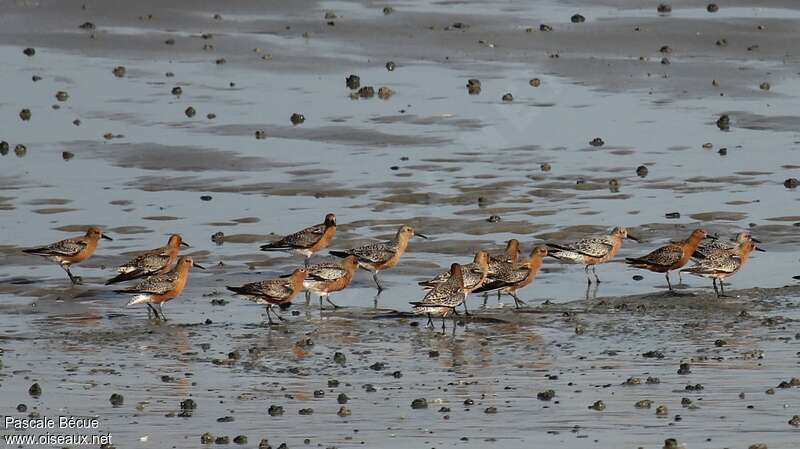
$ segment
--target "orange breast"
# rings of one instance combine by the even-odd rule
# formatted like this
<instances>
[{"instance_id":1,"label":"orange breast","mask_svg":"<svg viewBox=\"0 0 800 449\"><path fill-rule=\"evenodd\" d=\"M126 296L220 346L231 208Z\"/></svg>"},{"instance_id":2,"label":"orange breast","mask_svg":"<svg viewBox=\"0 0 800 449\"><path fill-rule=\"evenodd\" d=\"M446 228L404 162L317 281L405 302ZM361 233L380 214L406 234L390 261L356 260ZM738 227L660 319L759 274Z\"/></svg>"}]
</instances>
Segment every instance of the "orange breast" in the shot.
<instances>
[{"instance_id":1,"label":"orange breast","mask_svg":"<svg viewBox=\"0 0 800 449\"><path fill-rule=\"evenodd\" d=\"M527 276L521 281L513 286L509 287L507 290L511 292L515 292L520 289L530 284L535 278L538 274L542 264L542 257L534 257L529 264L529 270Z\"/></svg>"},{"instance_id":2,"label":"orange breast","mask_svg":"<svg viewBox=\"0 0 800 449\"><path fill-rule=\"evenodd\" d=\"M321 238L313 245L308 249L312 252L317 252L329 246L332 239L336 232L336 226L331 226L326 228Z\"/></svg>"},{"instance_id":3,"label":"orange breast","mask_svg":"<svg viewBox=\"0 0 800 449\"><path fill-rule=\"evenodd\" d=\"M75 264L80 262L90 257L95 251L98 243L96 239L86 239L87 246L84 249L73 256L67 256L61 257L61 260L71 264Z\"/></svg>"}]
</instances>

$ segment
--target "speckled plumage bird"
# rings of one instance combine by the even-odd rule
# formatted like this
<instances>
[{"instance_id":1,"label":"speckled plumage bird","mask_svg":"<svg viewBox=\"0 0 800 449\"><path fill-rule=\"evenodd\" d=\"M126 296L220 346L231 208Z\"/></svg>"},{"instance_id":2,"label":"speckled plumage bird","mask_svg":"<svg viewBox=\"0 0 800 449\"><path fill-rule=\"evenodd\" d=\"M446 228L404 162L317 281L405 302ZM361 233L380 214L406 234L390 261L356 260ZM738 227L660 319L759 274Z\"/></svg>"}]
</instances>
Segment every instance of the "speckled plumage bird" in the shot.
<instances>
[{"instance_id":1,"label":"speckled plumage bird","mask_svg":"<svg viewBox=\"0 0 800 449\"><path fill-rule=\"evenodd\" d=\"M482 292L497 291L509 294L514 299L516 308L526 304L516 295L518 291L531 283L538 274L544 259L548 253L546 246L535 246L532 251L529 258L525 262L510 263L502 264L496 272L491 275L491 279L482 286L474 290L474 292Z\"/></svg>"},{"instance_id":2,"label":"speckled plumage bird","mask_svg":"<svg viewBox=\"0 0 800 449\"><path fill-rule=\"evenodd\" d=\"M715 292L718 297L725 296L723 280L735 274L746 264L749 259L750 254L753 250L764 251L756 246L757 240L753 238L748 234L742 233L737 236L737 245L733 248L718 248L704 252L704 258L695 265L691 267L680 270L689 273L698 276L712 279L712 284ZM717 287L717 280L719 283L719 291Z\"/></svg>"},{"instance_id":3,"label":"speckled plumage bird","mask_svg":"<svg viewBox=\"0 0 800 449\"><path fill-rule=\"evenodd\" d=\"M141 254L117 268L119 274L105 283L108 285L153 275L165 273L169 271L177 259L181 246L190 247L187 243L183 241L182 237L177 234L172 234L168 240L167 245L146 252Z\"/></svg>"},{"instance_id":4,"label":"speckled plumage bird","mask_svg":"<svg viewBox=\"0 0 800 449\"><path fill-rule=\"evenodd\" d=\"M274 242L260 246L261 251L283 251L301 255L305 258L305 265L308 266L308 259L315 253L327 247L331 241L336 232L336 217L332 212L325 216L324 222L301 230L292 234L286 236Z\"/></svg>"},{"instance_id":5,"label":"speckled plumage bird","mask_svg":"<svg viewBox=\"0 0 800 449\"><path fill-rule=\"evenodd\" d=\"M669 271L676 270L684 267L703 239L710 237L704 229L697 229L692 232L689 238L663 246L640 258L627 258L626 262L633 267L640 268L659 273L664 273L667 281L669 290L673 292L669 277Z\"/></svg>"},{"instance_id":6,"label":"speckled plumage bird","mask_svg":"<svg viewBox=\"0 0 800 449\"><path fill-rule=\"evenodd\" d=\"M428 237L415 231L414 228L408 225L404 225L399 228L394 238L388 241L372 243L358 247L341 251L329 251L333 256L344 258L351 255L357 256L358 260L359 266L373 273L373 279L379 292L384 289L379 280L378 275L379 272L393 267L397 264L404 253L411 237L416 236L427 239Z\"/></svg>"},{"instance_id":7,"label":"speckled plumage bird","mask_svg":"<svg viewBox=\"0 0 800 449\"><path fill-rule=\"evenodd\" d=\"M462 272L464 280L464 287L467 292L470 292L481 285L486 278L488 273L489 259L488 253L484 251L478 251L475 256L472 263L462 265ZM440 273L428 281L419 282L418 285L428 288L433 288L437 285L449 280L451 273L449 270Z\"/></svg>"},{"instance_id":8,"label":"speckled plumage bird","mask_svg":"<svg viewBox=\"0 0 800 449\"><path fill-rule=\"evenodd\" d=\"M446 281L438 284L424 296L423 300L416 302L411 302L415 314L425 314L429 317L426 326L433 326L432 317L434 315L442 317L442 328L445 329L445 319L448 315L455 314L455 309L464 302L466 295L462 266L456 263L453 263L449 272L450 275Z\"/></svg>"},{"instance_id":9,"label":"speckled plumage bird","mask_svg":"<svg viewBox=\"0 0 800 449\"><path fill-rule=\"evenodd\" d=\"M341 263L334 261L329 261L311 265L307 269L307 274L305 279L303 285L306 290L319 295L321 310L323 298L335 308L339 307L330 300L330 295L335 292L345 289L352 281L354 274L358 267L358 260L356 256L351 255L342 260Z\"/></svg>"},{"instance_id":10,"label":"speckled plumage bird","mask_svg":"<svg viewBox=\"0 0 800 449\"><path fill-rule=\"evenodd\" d=\"M65 239L51 244L39 247L24 249L23 252L47 258L49 260L59 264L69 277L73 284L82 284L82 279L78 276L74 276L71 272L70 267L89 258L95 251L100 238L108 240L113 240L96 227L89 227L84 236Z\"/></svg>"},{"instance_id":11,"label":"speckled plumage bird","mask_svg":"<svg viewBox=\"0 0 800 449\"><path fill-rule=\"evenodd\" d=\"M279 320L283 321L285 320L271 309L276 305L282 308L287 307L303 288L303 284L308 271L304 268L300 268L295 270L288 278L283 278L268 280L246 284L240 287L226 286L227 289L237 294L242 295L254 302L266 306L267 317L270 325L274 324L271 317L271 312L274 313Z\"/></svg>"},{"instance_id":12,"label":"speckled plumage bird","mask_svg":"<svg viewBox=\"0 0 800 449\"><path fill-rule=\"evenodd\" d=\"M720 250L734 250L742 243L748 241L754 241L758 243L758 241L752 238L750 234L746 232L743 232L736 235L735 239L728 241L717 238L718 239L710 239L702 241L698 247L692 255L692 258L699 260L703 259L713 252Z\"/></svg>"},{"instance_id":13,"label":"speckled plumage bird","mask_svg":"<svg viewBox=\"0 0 800 449\"><path fill-rule=\"evenodd\" d=\"M484 282L485 283L491 280L493 273L497 272L502 269L502 265L510 263L515 264L519 259L519 241L516 239L511 239L507 241L506 247L503 253L492 255L490 255L487 278ZM483 293L485 307L488 297L488 292ZM498 303L501 297L501 293L498 289L497 294Z\"/></svg>"},{"instance_id":14,"label":"speckled plumage bird","mask_svg":"<svg viewBox=\"0 0 800 449\"><path fill-rule=\"evenodd\" d=\"M475 256L472 263L461 265L465 292L467 296L475 289L481 286L486 281L489 268L489 254L485 251L478 251ZM442 283L447 281L451 275L449 270L441 273L427 281L419 282L418 285L431 289ZM466 313L469 314L465 300L464 305Z\"/></svg>"},{"instance_id":15,"label":"speckled plumage bird","mask_svg":"<svg viewBox=\"0 0 800 449\"><path fill-rule=\"evenodd\" d=\"M622 227L617 227L612 230L611 234L603 236L588 237L568 244L564 244L546 243L550 248L548 255L562 261L584 264L588 284L592 283L589 273L589 268L591 267L596 282L600 284L600 280L596 273L596 265L604 263L608 261L614 257L621 246L623 240L627 238L638 242L638 239L628 234L627 228Z\"/></svg>"},{"instance_id":16,"label":"speckled plumage bird","mask_svg":"<svg viewBox=\"0 0 800 449\"><path fill-rule=\"evenodd\" d=\"M134 295L127 305L128 306L140 304L146 304L148 308L148 318L151 312L155 314L156 317L166 321L167 319L163 312L162 304L180 295L184 289L187 283L189 270L193 267L204 269L205 268L194 262L192 258L188 256L182 256L178 260L173 269L166 273L153 275L144 279L134 286L126 289L114 290L118 293L129 293Z\"/></svg>"},{"instance_id":17,"label":"speckled plumage bird","mask_svg":"<svg viewBox=\"0 0 800 449\"><path fill-rule=\"evenodd\" d=\"M496 255L490 255L489 264L488 269L489 273L495 272L500 265L506 263L516 263L519 259L519 241L516 239L510 239L507 243L504 252Z\"/></svg>"}]
</instances>

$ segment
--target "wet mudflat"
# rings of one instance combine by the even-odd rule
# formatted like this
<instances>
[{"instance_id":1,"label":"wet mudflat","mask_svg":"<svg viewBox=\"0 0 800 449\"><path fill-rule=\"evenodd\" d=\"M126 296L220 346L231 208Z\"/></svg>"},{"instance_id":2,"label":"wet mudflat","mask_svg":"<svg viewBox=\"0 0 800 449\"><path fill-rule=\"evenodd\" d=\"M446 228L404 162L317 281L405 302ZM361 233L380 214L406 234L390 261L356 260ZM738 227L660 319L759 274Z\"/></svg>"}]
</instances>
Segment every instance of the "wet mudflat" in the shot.
<instances>
[{"instance_id":1,"label":"wet mudflat","mask_svg":"<svg viewBox=\"0 0 800 449\"><path fill-rule=\"evenodd\" d=\"M797 58L791 46L800 12L791 1L729 1L712 14L703 5L676 0L669 15L630 1L596 2L402 2L389 11L369 2L227 2L223 5L170 2L6 2L0 22L0 140L10 144L0 157L1 300L0 383L4 415L97 415L120 447L200 447L203 432L254 448L265 437L271 446L372 447L530 447L531 441L552 447L662 447L668 437L687 447L795 447L799 429L788 422L800 412L798 316L798 190L783 183L798 176ZM442 335L408 314L410 302L423 297L416 284L454 261L470 261L477 248L499 250L507 238L520 238L525 253L541 241L566 241L624 224L644 243L625 242L616 261L597 269L604 282L587 292L582 268L548 261L534 284L520 293L533 308L516 313L510 300L469 298L475 316ZM261 308L231 296L223 288L288 273L301 259L257 250L259 244L321 220L326 212L336 212L340 227L331 249L391 236L401 223L411 223L432 240L414 240L399 266L381 275L389 289L376 298L371 279L361 271L351 287L332 298L345 309L320 312L315 298L307 307L301 297L286 315L289 324L271 329L262 324ZM765 247L730 283L732 298L714 299L708 280L685 276L681 296L666 296L664 276L631 270L618 261L646 252L699 226L726 237L748 229ZM169 233L180 232L193 247L186 252L211 269L192 273L187 291L166 307L169 323L148 323L144 310L123 308L127 299L102 286L114 267L137 251L162 245ZM95 256L75 268L87 285L71 287L59 268L21 253L19 249L81 233L89 223L101 225L116 241L103 243ZM344 83L351 73L376 91L367 99ZM468 79L480 79L480 93L467 91ZM209 239L220 230L226 236L220 246ZM36 398L27 391L34 382L44 391ZM115 392L125 398L116 408L109 401ZM413 400L425 398L428 408L412 408ZM381 86L395 93L379 99ZM179 405L191 398L198 408Z\"/></svg>"}]
</instances>

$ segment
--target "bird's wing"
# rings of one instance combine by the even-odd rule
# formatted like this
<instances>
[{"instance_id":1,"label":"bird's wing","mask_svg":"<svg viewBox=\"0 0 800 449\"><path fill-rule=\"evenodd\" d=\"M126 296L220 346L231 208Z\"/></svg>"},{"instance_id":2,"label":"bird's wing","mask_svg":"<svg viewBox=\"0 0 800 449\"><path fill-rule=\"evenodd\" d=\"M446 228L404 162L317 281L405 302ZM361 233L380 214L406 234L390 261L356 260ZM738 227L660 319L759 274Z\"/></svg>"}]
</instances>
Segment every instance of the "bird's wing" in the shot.
<instances>
[{"instance_id":1,"label":"bird's wing","mask_svg":"<svg viewBox=\"0 0 800 449\"><path fill-rule=\"evenodd\" d=\"M169 255L158 252L149 252L138 256L119 267L118 271L122 273L127 273L133 271L139 271L152 273L161 270L166 266L170 259Z\"/></svg>"},{"instance_id":2,"label":"bird's wing","mask_svg":"<svg viewBox=\"0 0 800 449\"><path fill-rule=\"evenodd\" d=\"M292 291L289 280L283 279L278 279L276 280L270 280L247 284L241 287L241 293L256 296L263 296L273 298L284 298L291 295Z\"/></svg>"},{"instance_id":3,"label":"bird's wing","mask_svg":"<svg viewBox=\"0 0 800 449\"><path fill-rule=\"evenodd\" d=\"M648 254L640 258L633 259L633 261L656 265L668 266L672 265L678 261L683 257L683 250L681 246L674 244L670 244L659 248Z\"/></svg>"},{"instance_id":4,"label":"bird's wing","mask_svg":"<svg viewBox=\"0 0 800 449\"><path fill-rule=\"evenodd\" d=\"M331 281L339 279L344 276L347 272L345 268L339 264L334 262L326 262L324 263L317 264L310 266L307 270L307 278L316 281Z\"/></svg>"},{"instance_id":5,"label":"bird's wing","mask_svg":"<svg viewBox=\"0 0 800 449\"><path fill-rule=\"evenodd\" d=\"M325 224L319 224L306 228L286 236L268 246L276 247L307 248L312 246L320 240L324 234L325 228Z\"/></svg>"},{"instance_id":6,"label":"bird's wing","mask_svg":"<svg viewBox=\"0 0 800 449\"><path fill-rule=\"evenodd\" d=\"M371 263L382 263L394 256L397 251L397 245L393 242L378 242L351 249L346 251L349 254L355 255L359 260Z\"/></svg>"},{"instance_id":7,"label":"bird's wing","mask_svg":"<svg viewBox=\"0 0 800 449\"><path fill-rule=\"evenodd\" d=\"M570 249L581 254L593 257L601 257L606 256L613 246L608 240L607 238L597 237L593 238L588 238L580 240L569 245Z\"/></svg>"},{"instance_id":8,"label":"bird's wing","mask_svg":"<svg viewBox=\"0 0 800 449\"><path fill-rule=\"evenodd\" d=\"M175 288L179 275L176 271L166 273L147 277L133 287L123 291L130 293L164 294Z\"/></svg>"},{"instance_id":9,"label":"bird's wing","mask_svg":"<svg viewBox=\"0 0 800 449\"><path fill-rule=\"evenodd\" d=\"M73 256L81 252L86 248L87 244L82 238L72 238L59 241L46 246L31 249L26 251L31 253L43 255Z\"/></svg>"}]
</instances>

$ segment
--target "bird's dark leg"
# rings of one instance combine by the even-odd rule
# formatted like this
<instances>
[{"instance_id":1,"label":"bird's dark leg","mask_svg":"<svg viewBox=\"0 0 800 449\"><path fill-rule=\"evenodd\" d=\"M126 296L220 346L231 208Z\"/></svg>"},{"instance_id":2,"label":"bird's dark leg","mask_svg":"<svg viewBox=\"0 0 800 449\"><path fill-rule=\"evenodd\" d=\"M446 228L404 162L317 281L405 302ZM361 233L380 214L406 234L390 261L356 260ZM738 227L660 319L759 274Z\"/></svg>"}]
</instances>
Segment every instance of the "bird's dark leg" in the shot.
<instances>
[{"instance_id":1,"label":"bird's dark leg","mask_svg":"<svg viewBox=\"0 0 800 449\"><path fill-rule=\"evenodd\" d=\"M164 314L162 306L162 303L158 303L156 304L157 316L159 312L162 320L166 322L167 321L167 317Z\"/></svg>"},{"instance_id":2,"label":"bird's dark leg","mask_svg":"<svg viewBox=\"0 0 800 449\"><path fill-rule=\"evenodd\" d=\"M497 292L497 298L498 304L501 300L501 292L499 289Z\"/></svg>"},{"instance_id":3,"label":"bird's dark leg","mask_svg":"<svg viewBox=\"0 0 800 449\"><path fill-rule=\"evenodd\" d=\"M266 308L266 311L268 319L268 323L270 326L274 325L274 322L272 321L271 314L271 310L272 306L270 305L269 304Z\"/></svg>"},{"instance_id":4,"label":"bird's dark leg","mask_svg":"<svg viewBox=\"0 0 800 449\"><path fill-rule=\"evenodd\" d=\"M334 303L330 300L329 296L326 296L326 299L328 303L336 309L341 308L341 306L339 306Z\"/></svg>"},{"instance_id":5,"label":"bird's dark leg","mask_svg":"<svg viewBox=\"0 0 800 449\"><path fill-rule=\"evenodd\" d=\"M380 292L385 289L384 288L380 282L378 276L378 271L374 271L376 272L373 272L373 279L376 285L379 292Z\"/></svg>"},{"instance_id":6,"label":"bird's dark leg","mask_svg":"<svg viewBox=\"0 0 800 449\"><path fill-rule=\"evenodd\" d=\"M669 274L668 270L665 274L666 279L668 284L668 288L671 293L673 290L673 289L671 285L669 275Z\"/></svg>"},{"instance_id":7,"label":"bird's dark leg","mask_svg":"<svg viewBox=\"0 0 800 449\"><path fill-rule=\"evenodd\" d=\"M592 272L595 278L596 283L598 284L601 282L599 278L596 273L596 265L592 265Z\"/></svg>"},{"instance_id":8,"label":"bird's dark leg","mask_svg":"<svg viewBox=\"0 0 800 449\"><path fill-rule=\"evenodd\" d=\"M305 258L304 259L304 267L307 268L309 267L309 260L310 256Z\"/></svg>"},{"instance_id":9,"label":"bird's dark leg","mask_svg":"<svg viewBox=\"0 0 800 449\"><path fill-rule=\"evenodd\" d=\"M680 271L678 271L679 277L679 286L683 286L682 276L682 272Z\"/></svg>"},{"instance_id":10,"label":"bird's dark leg","mask_svg":"<svg viewBox=\"0 0 800 449\"><path fill-rule=\"evenodd\" d=\"M483 307L485 308L487 304L488 296L488 292L484 292L483 297Z\"/></svg>"},{"instance_id":11,"label":"bird's dark leg","mask_svg":"<svg viewBox=\"0 0 800 449\"><path fill-rule=\"evenodd\" d=\"M158 315L155 309L152 304L148 303L146 303L148 312L148 319L151 319L152 315L155 314L155 317L158 318Z\"/></svg>"},{"instance_id":12,"label":"bird's dark leg","mask_svg":"<svg viewBox=\"0 0 800 449\"><path fill-rule=\"evenodd\" d=\"M72 274L70 269L70 265L66 264L65 265L61 265L62 269L64 269L73 285L81 285L82 283L82 279L80 276L76 276Z\"/></svg>"},{"instance_id":13,"label":"bird's dark leg","mask_svg":"<svg viewBox=\"0 0 800 449\"><path fill-rule=\"evenodd\" d=\"M311 296L311 292L310 290L306 290L305 292L306 306L309 306L310 304Z\"/></svg>"},{"instance_id":14,"label":"bird's dark leg","mask_svg":"<svg viewBox=\"0 0 800 449\"><path fill-rule=\"evenodd\" d=\"M442 333L444 336L446 329L445 323L446 315L447 314L443 314L442 317Z\"/></svg>"},{"instance_id":15,"label":"bird's dark leg","mask_svg":"<svg viewBox=\"0 0 800 449\"><path fill-rule=\"evenodd\" d=\"M727 297L727 296L724 291L724 287L723 280L721 279L719 279L719 284L721 292L721 297Z\"/></svg>"},{"instance_id":16,"label":"bird's dark leg","mask_svg":"<svg viewBox=\"0 0 800 449\"><path fill-rule=\"evenodd\" d=\"M430 327L432 328L434 326L431 315L429 312L427 315L428 316L428 320L425 327L427 328Z\"/></svg>"},{"instance_id":17,"label":"bird's dark leg","mask_svg":"<svg viewBox=\"0 0 800 449\"><path fill-rule=\"evenodd\" d=\"M465 316L470 316L470 314L467 305L466 297L465 296L463 304L465 312Z\"/></svg>"},{"instance_id":18,"label":"bird's dark leg","mask_svg":"<svg viewBox=\"0 0 800 449\"><path fill-rule=\"evenodd\" d=\"M587 282L590 286L592 282L589 273L589 265L585 265L585 270L584 270L587 278Z\"/></svg>"},{"instance_id":19,"label":"bird's dark leg","mask_svg":"<svg viewBox=\"0 0 800 449\"><path fill-rule=\"evenodd\" d=\"M712 283L715 293L718 298L720 297L720 294L717 287L717 282L716 278L712 278Z\"/></svg>"},{"instance_id":20,"label":"bird's dark leg","mask_svg":"<svg viewBox=\"0 0 800 449\"><path fill-rule=\"evenodd\" d=\"M515 306L516 308L520 308L520 304L521 304L525 306L528 305L518 297L515 292L507 292L511 295L515 302Z\"/></svg>"}]
</instances>

